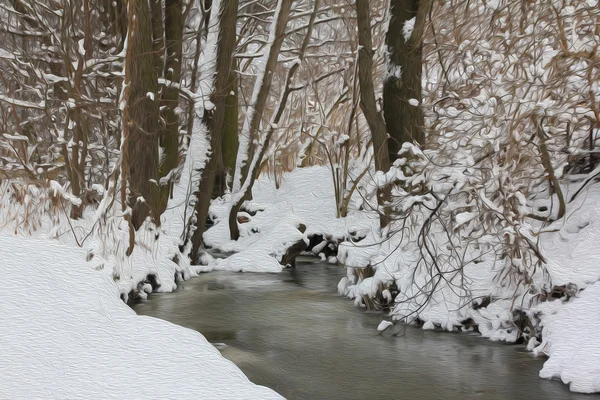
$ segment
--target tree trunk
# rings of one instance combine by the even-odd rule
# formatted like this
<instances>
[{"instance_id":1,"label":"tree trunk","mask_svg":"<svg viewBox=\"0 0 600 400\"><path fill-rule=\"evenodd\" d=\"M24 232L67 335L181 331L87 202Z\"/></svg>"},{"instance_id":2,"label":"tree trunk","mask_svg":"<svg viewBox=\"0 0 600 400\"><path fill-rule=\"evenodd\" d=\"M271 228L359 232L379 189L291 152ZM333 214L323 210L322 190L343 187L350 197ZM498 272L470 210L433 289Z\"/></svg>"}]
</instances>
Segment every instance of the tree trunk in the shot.
<instances>
[{"instance_id":1,"label":"tree trunk","mask_svg":"<svg viewBox=\"0 0 600 400\"><path fill-rule=\"evenodd\" d=\"M238 240L240 235L237 216L244 202L252 199L252 187L259 174L261 162L267 150L274 131L274 125L278 124L284 112L289 96L292 92L291 85L294 76L304 58L305 52L309 42L320 1L316 0L310 19L307 32L298 55L299 62L294 63L287 75L283 93L273 119L273 123L267 127L267 133L255 163L250 157L247 161L247 178L248 184L241 187L241 198L234 202L230 211L229 217L230 239ZM249 125L249 138L257 136L260 121L270 87L273 71L276 65L278 56L283 41L292 1L286 0L280 0L280 12L273 26L275 36L265 68L265 75L258 94L257 99L262 99L262 103L257 103Z\"/></svg>"},{"instance_id":2,"label":"tree trunk","mask_svg":"<svg viewBox=\"0 0 600 400\"><path fill-rule=\"evenodd\" d=\"M203 171L201 177L200 186L196 194L197 200L194 210L197 225L191 238L192 244L190 256L193 261L197 261L198 252L202 244L202 238L207 218L217 171L222 164L221 151L223 140L225 118L227 109L226 100L231 90L230 85L231 68L236 41L236 24L238 8L238 0L223 0L219 12L219 31L217 47L217 56L213 92L210 99L214 105L213 111L205 114L205 123L208 127L211 137L211 146L212 154Z\"/></svg>"},{"instance_id":3,"label":"tree trunk","mask_svg":"<svg viewBox=\"0 0 600 400\"><path fill-rule=\"evenodd\" d=\"M157 185L150 180L156 180L158 173L158 165L157 161L158 151L159 112L158 83L153 52L152 25L150 12L147 0L129 0L128 26L129 30L126 60L125 93L126 105L123 118L123 149L124 155L123 176L127 178L129 189L127 202L132 211L131 220L135 229L139 228L146 217L151 216L154 222L158 222L160 214L158 213L159 191Z\"/></svg>"},{"instance_id":4,"label":"tree trunk","mask_svg":"<svg viewBox=\"0 0 600 400\"><path fill-rule=\"evenodd\" d=\"M369 126L371 133L374 152L375 167L377 171L387 172L390 167L390 161L388 153L387 132L385 120L377 108L374 85L372 77L373 73L373 48L371 28L371 20L368 0L356 0L359 48L358 53L358 70L360 90L360 106ZM377 197L379 206L383 208L390 199L390 188L379 188ZM380 224L382 228L389 223L389 217L387 212L380 213Z\"/></svg>"},{"instance_id":5,"label":"tree trunk","mask_svg":"<svg viewBox=\"0 0 600 400\"><path fill-rule=\"evenodd\" d=\"M421 107L410 105L409 100L414 99L420 103L422 99L422 38L425 27L425 20L431 6L431 0L391 0L390 7L390 21L386 39L387 48L389 53L389 75L384 85L384 115L390 139L388 144L390 162L394 161L404 142L416 143L422 146L425 144L424 123L424 116ZM414 28L411 37L406 41L403 35L404 24L415 17Z\"/></svg>"},{"instance_id":6,"label":"tree trunk","mask_svg":"<svg viewBox=\"0 0 600 400\"><path fill-rule=\"evenodd\" d=\"M239 175L236 167L236 174L233 187L235 191L240 190L244 182L249 176L250 165L254 157L255 147L254 142L256 141L259 131L260 123L263 118L266 104L271 86L275 68L277 64L277 59L283 42L292 2L291 0L279 0L276 6L277 12L274 14L269 37L271 44L266 62L262 74L258 75L263 79L257 79L253 92L252 99L257 99L254 103L249 105L242 133L248 141L247 154L241 154L238 156L239 170Z\"/></svg>"},{"instance_id":7,"label":"tree trunk","mask_svg":"<svg viewBox=\"0 0 600 400\"><path fill-rule=\"evenodd\" d=\"M222 188L216 196L223 195L227 186L226 177L228 174L232 179L235 169L236 159L239 145L238 128L238 81L236 72L231 71L229 81L229 92L224 103L226 108L225 113L222 153L223 165L223 177Z\"/></svg>"},{"instance_id":8,"label":"tree trunk","mask_svg":"<svg viewBox=\"0 0 600 400\"><path fill-rule=\"evenodd\" d=\"M168 82L165 87L160 102L164 109L164 131L160 138L160 145L163 150L159 168L159 176L162 178L166 177L179 166L179 136L180 122L176 110L179 103L179 90L177 86L180 82L181 77L183 32L184 28L182 0L165 0L165 22L166 60L163 75ZM160 213L164 212L172 189L174 176L172 174L165 183L161 183L161 196Z\"/></svg>"},{"instance_id":9,"label":"tree trunk","mask_svg":"<svg viewBox=\"0 0 600 400\"><path fill-rule=\"evenodd\" d=\"M152 30L153 48L156 72L157 76L162 76L164 64L165 40L164 36L165 32L163 25L163 21L162 0L150 0L151 11L152 15ZM165 26L169 27L168 23L165 19Z\"/></svg>"}]
</instances>

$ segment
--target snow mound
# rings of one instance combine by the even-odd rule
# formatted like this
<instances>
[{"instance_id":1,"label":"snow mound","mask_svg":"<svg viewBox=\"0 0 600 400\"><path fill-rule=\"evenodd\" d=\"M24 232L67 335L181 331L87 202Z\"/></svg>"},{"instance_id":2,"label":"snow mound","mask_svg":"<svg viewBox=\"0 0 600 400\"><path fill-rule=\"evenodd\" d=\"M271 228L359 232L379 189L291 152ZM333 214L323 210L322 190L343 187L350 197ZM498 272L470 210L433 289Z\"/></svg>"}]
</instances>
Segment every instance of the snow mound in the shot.
<instances>
[{"instance_id":1,"label":"snow mound","mask_svg":"<svg viewBox=\"0 0 600 400\"><path fill-rule=\"evenodd\" d=\"M547 259L547 269L551 276L553 285L565 285L571 283L583 288L588 284L600 280L600 261L591 250L596 248L600 240L600 202L596 199L600 199L600 185L596 184L583 191L569 206L567 214L563 219L551 225L541 237L542 248Z\"/></svg>"},{"instance_id":2,"label":"snow mound","mask_svg":"<svg viewBox=\"0 0 600 400\"><path fill-rule=\"evenodd\" d=\"M246 202L244 208L247 212L238 214L244 217L244 223L239 223L240 237L236 242L229 239L228 217L231 206L231 194L212 202L210 212L215 225L204 233L203 239L206 245L219 250L239 253L224 260L216 260L203 270L219 269L233 271L274 272L281 271L281 266L276 266L291 247L302 240L308 245L310 236L317 235L340 241L351 236L365 236L374 224L378 223L378 218L364 211L354 211L344 218L337 218L335 195L332 181L331 170L327 167L316 166L307 168L299 168L285 175L280 187L267 177L263 177L253 186L253 200ZM351 200L352 210L357 209L356 200ZM331 257L329 262L336 262L337 258ZM327 241L323 241L323 246L327 245Z\"/></svg>"},{"instance_id":3,"label":"snow mound","mask_svg":"<svg viewBox=\"0 0 600 400\"><path fill-rule=\"evenodd\" d=\"M560 300L548 303L543 303L538 309L542 311L543 341L533 352L538 353L542 352L550 356L540 373L540 377L548 379L557 378L561 379L563 383L570 385L570 391L588 393L600 392L600 281L581 291L579 297L573 299L565 304Z\"/></svg>"},{"instance_id":4,"label":"snow mound","mask_svg":"<svg viewBox=\"0 0 600 400\"><path fill-rule=\"evenodd\" d=\"M341 240L345 238L351 233L363 236L371 229L377 218L364 211L354 211L344 218L337 218L336 207L331 171L328 167L316 166L307 168L299 168L285 175L281 186L277 188L275 182L268 177L261 177L253 187L253 201L246 202L245 209L256 214L249 217L249 222L240 224L240 238L237 242L229 240L228 216L231 205L229 195L220 200L213 201L210 213L216 225L208 230L203 237L206 244L224 251L241 251L256 243L263 233L271 232L272 226L305 224L307 237L317 234ZM349 209L354 210L358 209L357 202L361 195L356 194L351 201ZM288 237L280 235L278 240L290 241Z\"/></svg>"},{"instance_id":5,"label":"snow mound","mask_svg":"<svg viewBox=\"0 0 600 400\"><path fill-rule=\"evenodd\" d=\"M244 251L233 255L225 259L217 259L207 267L211 270L221 270L235 272L272 272L276 273L282 271L283 267L272 255L260 250L255 250L251 251Z\"/></svg>"},{"instance_id":6,"label":"snow mound","mask_svg":"<svg viewBox=\"0 0 600 400\"><path fill-rule=\"evenodd\" d=\"M0 301L0 352L2 359L0 366L0 398L20 399L49 398L114 398L251 399L275 399L281 397L269 389L252 384L234 364L224 358L200 333L154 318L138 316L119 299L119 291L108 270L94 270L93 266L84 264L85 251L50 242L2 235L0 239L0 266L4 277Z\"/></svg>"}]
</instances>

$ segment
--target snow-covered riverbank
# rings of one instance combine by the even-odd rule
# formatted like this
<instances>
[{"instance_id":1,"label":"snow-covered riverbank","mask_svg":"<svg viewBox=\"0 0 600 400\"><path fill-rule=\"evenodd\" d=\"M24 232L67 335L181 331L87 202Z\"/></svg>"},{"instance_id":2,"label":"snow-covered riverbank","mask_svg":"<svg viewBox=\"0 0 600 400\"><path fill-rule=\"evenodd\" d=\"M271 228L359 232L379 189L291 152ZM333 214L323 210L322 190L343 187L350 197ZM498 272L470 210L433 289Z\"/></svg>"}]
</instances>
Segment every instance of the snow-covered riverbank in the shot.
<instances>
[{"instance_id":1,"label":"snow-covered riverbank","mask_svg":"<svg viewBox=\"0 0 600 400\"><path fill-rule=\"evenodd\" d=\"M289 243L297 240L280 228L277 235L271 235L273 227L284 226L292 221L306 225L306 235L319 235L345 241L340 246L337 259L348 267L348 278L343 278L338 287L340 293L355 300L357 305L363 305L365 298L386 299L392 306L390 317L404 322L422 324L424 329L438 328L458 332L475 328L484 336L494 340L513 342L522 339L528 340L529 350L551 357L539 375L544 378L560 379L574 391L588 393L600 391L600 322L595 304L600 304L600 290L596 290L600 276L600 252L596 250L600 223L600 185L592 186L571 203L566 217L541 230L535 230L545 263L534 272L532 286L516 285L498 278L506 263L483 246L464 258L472 260L462 265L460 273L453 273L454 265L441 265L445 277L431 291L423 290L432 279L430 270L418 266L421 255L417 238L411 240L399 234L383 239L379 234L377 214L364 204L360 212L361 197L356 193L347 218L337 218L330 170L324 166L296 170L285 176L280 190L265 178L253 191L254 200L247 205L251 210L259 210L242 225L240 242L231 242L227 235L227 204L217 202L212 209L217 224L206 232L205 237L210 245L229 251L240 251L236 259L237 268L252 270L253 243L269 243L276 247L281 243ZM374 276L360 277L355 274L356 268L373 268ZM437 250L445 247L445 238L440 239ZM579 343L585 343L585 351L579 350ZM356 244L352 238L357 236L363 239ZM269 252L262 244L259 250Z\"/></svg>"},{"instance_id":2,"label":"snow-covered riverbank","mask_svg":"<svg viewBox=\"0 0 600 400\"><path fill-rule=\"evenodd\" d=\"M87 251L73 247L70 228L38 233L31 239L0 235L0 256L5 288L0 294L1 352L10 361L0 366L0 397L14 394L20 398L101 393L117 397L126 392L137 398L136 393L181 393L180 398L191 394L208 398L206 393L220 393L217 398L223 398L243 390L247 397L275 396L271 391L251 385L237 368L224 360L200 334L161 321L136 316L118 297L137 289L142 297L155 289L143 281L152 274L160 291L172 291L177 285L177 273L182 278L213 269L244 271L281 272L280 258L291 243L317 236L343 242L337 257L330 257L331 263L339 260L352 267L372 267L375 276L358 278L351 267L339 286L340 292L361 304L365 297L387 296L392 303L391 319L402 319L412 305L403 301L415 280L426 279L426 270L417 271L411 263L415 254L415 242L397 251L396 238L385 241L378 239L378 216L367 208L360 210L361 198L353 198L347 218L336 218L329 168L314 167L295 171L287 176L279 190L266 178L255 187L254 200L246 206L255 212L241 226L242 236L238 242L230 241L226 234L227 202L215 202L211 212L217 224L204 235L207 242L218 249L239 252L224 260L208 260L206 267L160 263L170 255L158 248L150 252L135 248L141 256L123 267L97 256L86 264ZM600 206L593 200L600 197L600 185L593 185L574 202L565 218L545 228L540 235L540 248L545 259L545 282L565 289L565 294L542 298L526 291L519 294L521 300L516 304L509 286L504 286L495 279L494 263L489 259L469 263L464 270L464 286L455 286L472 297L458 296L452 287L442 285L411 322L423 323L423 327L461 331L475 326L481 334L494 340L516 341L522 333L523 326L517 326L519 315L528 317L529 350L550 356L539 376L563 380L574 392L600 392L600 321L598 317L600 265L596 247L600 223ZM380 289L393 284L400 294L392 301L392 292ZM313 248L316 254L327 245L327 240ZM203 373L208 386L196 385ZM305 233L297 229L300 224L306 227ZM56 236L63 245L49 239ZM233 376L231 383L223 376ZM489 304L480 301L489 297Z\"/></svg>"},{"instance_id":3,"label":"snow-covered riverbank","mask_svg":"<svg viewBox=\"0 0 600 400\"><path fill-rule=\"evenodd\" d=\"M7 399L101 398L105 399L144 398L217 399L274 399L282 398L269 389L252 384L236 366L222 357L219 353L200 333L154 318L138 316L119 299L119 291L107 270L96 270L93 262L85 263L85 252L53 242L2 235L0 239L0 269L3 279L0 295L0 398Z\"/></svg>"}]
</instances>

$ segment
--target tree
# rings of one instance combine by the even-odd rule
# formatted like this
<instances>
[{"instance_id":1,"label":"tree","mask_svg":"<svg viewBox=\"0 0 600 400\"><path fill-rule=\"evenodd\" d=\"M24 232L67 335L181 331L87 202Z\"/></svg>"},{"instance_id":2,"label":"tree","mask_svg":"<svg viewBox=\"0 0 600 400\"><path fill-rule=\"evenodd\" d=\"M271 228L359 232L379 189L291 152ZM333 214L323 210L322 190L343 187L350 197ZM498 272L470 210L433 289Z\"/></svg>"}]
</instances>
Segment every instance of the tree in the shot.
<instances>
[{"instance_id":1,"label":"tree","mask_svg":"<svg viewBox=\"0 0 600 400\"><path fill-rule=\"evenodd\" d=\"M152 21L148 2L144 0L131 0L129 4L128 25L128 40L126 57L125 92L126 104L123 117L123 152L122 169L123 187L122 198L128 188L126 204L131 208L130 222L137 230L148 215L159 225L160 209L160 198L158 184L158 134L160 130L159 117L158 79L155 66L152 35Z\"/></svg>"},{"instance_id":2,"label":"tree","mask_svg":"<svg viewBox=\"0 0 600 400\"><path fill-rule=\"evenodd\" d=\"M290 12L292 0L278 0L275 13L274 13L268 40L268 45L265 51L264 64L256 79L251 102L249 106L242 134L247 142L247 146L239 148L236 167L236 173L234 177L234 191L237 187L238 196L232 207L229 216L230 237L234 240L239 239L239 228L237 224L237 215L244 201L251 197L251 188L254 180L253 175L254 162L260 166L260 158L255 160L254 157L257 145L255 141L259 134L259 129L271 87L274 73L281 47L285 37L285 32ZM268 147L268 141L262 145ZM247 150L247 154L241 153Z\"/></svg>"},{"instance_id":3,"label":"tree","mask_svg":"<svg viewBox=\"0 0 600 400\"><path fill-rule=\"evenodd\" d=\"M233 192L241 191L242 183L249 177L248 172L255 153L260 124L262 120L272 83L275 69L277 64L279 53L285 37L285 31L291 7L292 0L278 0L276 6L266 45L252 93L252 97L248 106L247 114L241 134L243 139L239 148L233 184Z\"/></svg>"},{"instance_id":4,"label":"tree","mask_svg":"<svg viewBox=\"0 0 600 400\"><path fill-rule=\"evenodd\" d=\"M384 84L384 115L390 139L388 144L390 161L394 161L403 144L407 142L413 142L423 146L425 142L423 110L419 107L422 97L423 36L425 32L426 18L432 5L432 0L390 0L390 20L386 40L387 50L389 55L388 66L388 76Z\"/></svg>"},{"instance_id":5,"label":"tree","mask_svg":"<svg viewBox=\"0 0 600 400\"><path fill-rule=\"evenodd\" d=\"M387 130L385 121L378 109L375 97L375 90L372 76L373 72L373 46L371 30L371 21L368 0L356 0L356 4L359 46L358 55L358 70L360 90L360 103L361 109L369 126L371 133L374 152L374 161L376 170L379 171L387 172L390 166L390 159L388 153L388 149ZM390 200L390 188L382 188L378 190L377 200L380 207L384 206L385 202ZM389 221L389 217L385 211L381 213L380 222L382 228L386 226Z\"/></svg>"},{"instance_id":6,"label":"tree","mask_svg":"<svg viewBox=\"0 0 600 400\"><path fill-rule=\"evenodd\" d=\"M166 45L164 50L166 54L164 65L163 76L165 80L165 87L162 92L161 101L161 106L163 110L164 128L160 136L160 146L162 150L162 156L159 162L159 171L161 194L159 212L163 213L169 199L176 176L175 171L179 165L179 147L180 119L176 110L179 104L180 91L179 87L180 83L183 57L182 51L184 27L183 4L182 0L165 0L165 41ZM162 62L162 54L155 57Z\"/></svg>"},{"instance_id":7,"label":"tree","mask_svg":"<svg viewBox=\"0 0 600 400\"><path fill-rule=\"evenodd\" d=\"M222 153L221 149L225 130L230 128L225 124L231 124L232 120L226 120L229 107L227 101L232 90L230 85L236 82L231 80L232 72L233 53L236 42L236 23L238 7L238 0L222 0L218 14L218 41L216 47L216 63L214 73L214 87L211 97L211 101L214 106L212 110L207 111L204 120L209 130L211 139L210 141L212 153L210 158L202 173L200 185L196 194L197 199L194 211L197 225L191 238L192 246L190 257L195 261L202 242L202 238L211 200L216 175L222 163Z\"/></svg>"}]
</instances>

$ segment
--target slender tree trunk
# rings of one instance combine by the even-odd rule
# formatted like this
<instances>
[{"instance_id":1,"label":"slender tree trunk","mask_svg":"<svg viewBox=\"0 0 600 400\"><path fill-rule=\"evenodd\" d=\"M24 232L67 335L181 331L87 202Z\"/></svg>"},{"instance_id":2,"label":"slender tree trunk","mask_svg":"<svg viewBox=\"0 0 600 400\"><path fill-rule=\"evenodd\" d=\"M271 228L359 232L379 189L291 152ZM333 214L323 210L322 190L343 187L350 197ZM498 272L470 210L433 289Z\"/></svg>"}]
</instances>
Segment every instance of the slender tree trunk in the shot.
<instances>
[{"instance_id":1,"label":"slender tree trunk","mask_svg":"<svg viewBox=\"0 0 600 400\"><path fill-rule=\"evenodd\" d=\"M183 0L165 0L165 26L166 60L163 75L168 82L162 94L161 103L164 110L164 131L160 138L160 145L162 149L162 157L159 168L159 176L163 178L168 177L168 182L161 183L161 202L159 212L164 212L172 189L174 176L172 174L179 164L179 136L180 122L176 109L179 103L179 90L177 86L181 81L182 58L182 50L184 23L183 18Z\"/></svg>"},{"instance_id":2,"label":"slender tree trunk","mask_svg":"<svg viewBox=\"0 0 600 400\"><path fill-rule=\"evenodd\" d=\"M390 139L388 144L390 161L393 162L397 157L398 152L405 141L421 145L425 145L424 122L424 117L422 109L409 103L412 98L420 103L422 99L422 38L425 28L425 20L431 6L431 0L391 0L390 21L386 39L387 48L389 53L389 75L384 85L384 115ZM413 33L407 41L403 35L404 24L415 17Z\"/></svg>"},{"instance_id":3,"label":"slender tree trunk","mask_svg":"<svg viewBox=\"0 0 600 400\"><path fill-rule=\"evenodd\" d=\"M195 48L194 59L192 67L191 77L190 92L195 93L197 89L199 63L202 47L201 43L203 38L206 38L206 34L210 20L210 11L208 11L204 8L204 13L199 25L195 40ZM188 109L187 137L191 137L194 125L195 117L195 103L190 102ZM200 4L213 3L209 0L205 0L205 2Z\"/></svg>"},{"instance_id":4,"label":"slender tree trunk","mask_svg":"<svg viewBox=\"0 0 600 400\"><path fill-rule=\"evenodd\" d=\"M126 59L125 93L126 105L123 118L123 147L124 155L123 176L127 176L129 191L127 202L132 211L131 220L134 227L138 229L147 216L151 216L155 223L159 223L158 203L160 199L158 187L152 180L156 181L158 174L158 145L159 117L158 80L154 62L151 17L147 0L129 0L128 25L128 41Z\"/></svg>"},{"instance_id":5,"label":"slender tree trunk","mask_svg":"<svg viewBox=\"0 0 600 400\"><path fill-rule=\"evenodd\" d=\"M279 123L287 104L287 101L292 91L291 83L295 74L304 58L305 51L309 43L315 18L319 7L319 0L315 0L313 12L310 18L306 35L298 55L299 62L294 63L288 71L283 93L273 119L273 123L267 127L267 133L261 147L256 162L251 159L247 161L248 168L247 179L249 184L241 188L242 194L241 198L234 203L229 215L229 220L230 236L233 241L239 239L240 234L237 219L237 215L244 202L250 200L252 196L252 187L259 174L261 162L265 155L274 132L274 126ZM280 6L280 13L274 27L275 31L275 40L271 49L267 63L265 67L265 79L260 87L259 100L264 93L264 102L266 102L266 96L270 88L271 79L266 82L267 77L272 77L285 32L291 6L291 1L286 0L282 0ZM250 126L250 137L258 134L259 123L265 103L260 103L261 108L256 107ZM265 87L265 83L268 83L269 87Z\"/></svg>"},{"instance_id":6,"label":"slender tree trunk","mask_svg":"<svg viewBox=\"0 0 600 400\"><path fill-rule=\"evenodd\" d=\"M162 76L164 64L165 40L165 31L163 25L163 19L162 0L150 0L151 11L152 15L152 30L153 48L156 72L157 76ZM165 26L169 27L168 23L165 19Z\"/></svg>"},{"instance_id":7,"label":"slender tree trunk","mask_svg":"<svg viewBox=\"0 0 600 400\"><path fill-rule=\"evenodd\" d=\"M217 197L223 195L227 186L226 176L228 175L232 178L235 171L236 160L239 144L238 116L239 112L238 107L238 85L237 72L231 70L229 81L229 91L225 101L225 118L223 126L224 131L223 136L222 154L223 166L221 187L218 193L214 193Z\"/></svg>"},{"instance_id":8,"label":"slender tree trunk","mask_svg":"<svg viewBox=\"0 0 600 400\"><path fill-rule=\"evenodd\" d=\"M127 35L128 27L128 20L127 7L126 0L108 0L112 9L115 26L115 31L119 36L119 52L123 49L125 43L125 39Z\"/></svg>"},{"instance_id":9,"label":"slender tree trunk","mask_svg":"<svg viewBox=\"0 0 600 400\"><path fill-rule=\"evenodd\" d=\"M219 31L217 47L217 56L213 92L210 99L214 105L213 111L205 114L205 123L208 127L211 137L211 148L212 154L203 171L201 177L200 186L196 194L197 200L194 210L197 226L191 238L192 244L190 255L191 259L196 263L199 250L202 244L202 236L204 232L215 181L215 177L219 168L222 164L221 153L224 131L224 125L227 108L226 100L231 90L229 86L234 51L236 43L236 24L238 8L238 0L222 0L219 12Z\"/></svg>"},{"instance_id":10,"label":"slender tree trunk","mask_svg":"<svg viewBox=\"0 0 600 400\"><path fill-rule=\"evenodd\" d=\"M261 120L262 120L270 90L278 56L285 36L285 32L292 2L291 0L279 0L276 7L277 11L272 18L274 18L269 37L271 44L265 65L261 75L262 79L258 79L255 84L252 97L256 101L248 107L248 115L244 124L242 133L248 141L248 148L243 150L247 150L247 154L242 154L238 157L239 169L239 176L236 170L233 187L235 191L240 190L244 181L249 177L248 172L253 159L256 147L255 143L257 139Z\"/></svg>"},{"instance_id":11,"label":"slender tree trunk","mask_svg":"<svg viewBox=\"0 0 600 400\"><path fill-rule=\"evenodd\" d=\"M368 0L356 0L359 48L358 55L358 70L360 90L360 106L369 126L371 133L374 152L375 169L378 171L388 172L390 166L390 162L388 153L387 132L385 120L377 108L374 85L372 77L373 73L373 48L371 28L371 20ZM378 203L381 209L390 199L390 188L382 188L378 190ZM382 228L389 223L389 216L387 212L380 213L380 224Z\"/></svg>"}]
</instances>

